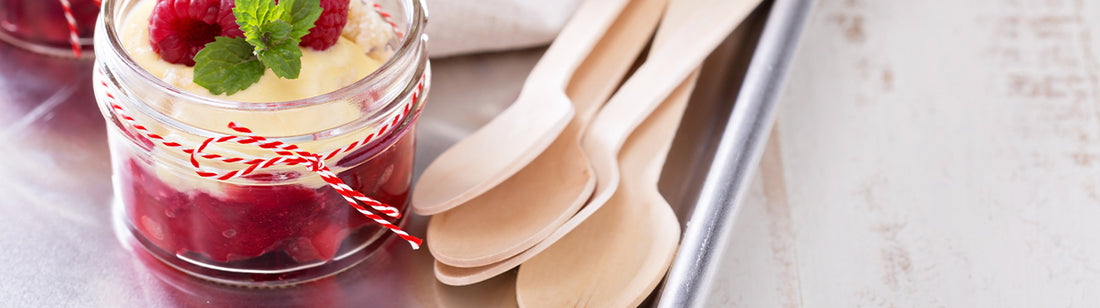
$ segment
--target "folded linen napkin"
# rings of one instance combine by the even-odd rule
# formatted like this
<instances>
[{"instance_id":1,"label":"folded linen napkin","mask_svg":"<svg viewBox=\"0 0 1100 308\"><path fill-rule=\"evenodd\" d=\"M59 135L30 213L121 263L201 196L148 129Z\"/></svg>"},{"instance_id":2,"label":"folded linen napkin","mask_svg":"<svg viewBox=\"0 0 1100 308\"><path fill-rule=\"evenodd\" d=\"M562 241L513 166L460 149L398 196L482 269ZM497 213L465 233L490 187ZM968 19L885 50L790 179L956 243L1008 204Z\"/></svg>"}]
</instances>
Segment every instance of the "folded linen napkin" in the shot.
<instances>
[{"instance_id":1,"label":"folded linen napkin","mask_svg":"<svg viewBox=\"0 0 1100 308\"><path fill-rule=\"evenodd\" d=\"M558 0L552 1L528 0L426 0L429 12L429 22L427 32L430 38L430 53L432 57L442 57L462 54L517 49L545 45L551 42L578 6L581 0Z\"/></svg>"}]
</instances>

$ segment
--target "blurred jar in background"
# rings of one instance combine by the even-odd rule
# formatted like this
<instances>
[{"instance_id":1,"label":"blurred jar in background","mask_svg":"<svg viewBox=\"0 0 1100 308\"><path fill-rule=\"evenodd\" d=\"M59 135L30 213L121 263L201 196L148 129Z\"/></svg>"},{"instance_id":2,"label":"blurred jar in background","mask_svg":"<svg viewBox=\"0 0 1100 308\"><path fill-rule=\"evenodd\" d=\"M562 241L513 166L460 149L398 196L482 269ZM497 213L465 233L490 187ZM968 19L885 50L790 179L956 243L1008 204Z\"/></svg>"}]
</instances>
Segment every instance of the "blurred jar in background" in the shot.
<instances>
[{"instance_id":1,"label":"blurred jar in background","mask_svg":"<svg viewBox=\"0 0 1100 308\"><path fill-rule=\"evenodd\" d=\"M71 37L71 29L75 30L80 57L88 58L92 57L92 38L95 24L99 10L99 3L95 0L0 0L0 40L25 49L44 54L63 57L72 57L77 56ZM73 24L71 28L62 3L68 3L73 17Z\"/></svg>"}]
</instances>

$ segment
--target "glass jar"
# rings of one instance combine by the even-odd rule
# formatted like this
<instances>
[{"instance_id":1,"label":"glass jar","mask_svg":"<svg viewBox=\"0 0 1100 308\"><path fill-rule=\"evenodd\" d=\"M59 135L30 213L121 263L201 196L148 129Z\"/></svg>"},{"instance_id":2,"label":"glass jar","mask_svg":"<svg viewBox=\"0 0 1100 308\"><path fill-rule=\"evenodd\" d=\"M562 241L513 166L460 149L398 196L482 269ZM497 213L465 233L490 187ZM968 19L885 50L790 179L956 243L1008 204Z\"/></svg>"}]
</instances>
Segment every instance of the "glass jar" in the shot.
<instances>
[{"instance_id":1,"label":"glass jar","mask_svg":"<svg viewBox=\"0 0 1100 308\"><path fill-rule=\"evenodd\" d=\"M347 187L406 213L413 166L416 121L431 83L424 31L426 11L420 0L382 0L376 2L390 13L396 36L386 47L393 54L373 73L333 92L299 100L275 102L239 102L196 95L162 81L138 65L123 46L118 29L127 13L143 0L106 0L96 31L95 95L108 126L108 138L112 161L116 214L139 245L163 262L192 275L224 283L253 286L281 285L308 281L331 275L365 260L382 241L397 234L356 210L318 170L319 164L307 160L317 156ZM406 220L378 215L399 227ZM283 145L277 149L260 145L274 142ZM228 123L252 129L251 135ZM258 136L263 142L243 142Z\"/></svg>"},{"instance_id":2,"label":"glass jar","mask_svg":"<svg viewBox=\"0 0 1100 308\"><path fill-rule=\"evenodd\" d=\"M65 57L90 57L94 27L99 10L99 4L94 0L0 0L0 39L19 47L43 54ZM63 4L69 4L68 13L64 8ZM67 19L67 14L73 18L71 22ZM75 50L85 51L77 54Z\"/></svg>"}]
</instances>

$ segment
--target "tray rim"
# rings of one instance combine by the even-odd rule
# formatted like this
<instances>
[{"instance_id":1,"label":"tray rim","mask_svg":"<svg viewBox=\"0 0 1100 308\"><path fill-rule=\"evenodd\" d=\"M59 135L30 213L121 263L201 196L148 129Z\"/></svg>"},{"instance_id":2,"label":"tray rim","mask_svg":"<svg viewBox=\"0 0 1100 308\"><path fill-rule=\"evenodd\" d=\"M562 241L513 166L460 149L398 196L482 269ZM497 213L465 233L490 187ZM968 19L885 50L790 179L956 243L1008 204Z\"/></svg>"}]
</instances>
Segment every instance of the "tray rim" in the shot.
<instances>
[{"instance_id":1,"label":"tray rim","mask_svg":"<svg viewBox=\"0 0 1100 308\"><path fill-rule=\"evenodd\" d=\"M675 258L664 283L659 290L658 307L702 307L710 291L738 212L755 173L774 122L775 106L782 89L786 75L814 0L774 0L739 91L734 100L733 110L719 138L717 150L692 208Z\"/></svg>"}]
</instances>

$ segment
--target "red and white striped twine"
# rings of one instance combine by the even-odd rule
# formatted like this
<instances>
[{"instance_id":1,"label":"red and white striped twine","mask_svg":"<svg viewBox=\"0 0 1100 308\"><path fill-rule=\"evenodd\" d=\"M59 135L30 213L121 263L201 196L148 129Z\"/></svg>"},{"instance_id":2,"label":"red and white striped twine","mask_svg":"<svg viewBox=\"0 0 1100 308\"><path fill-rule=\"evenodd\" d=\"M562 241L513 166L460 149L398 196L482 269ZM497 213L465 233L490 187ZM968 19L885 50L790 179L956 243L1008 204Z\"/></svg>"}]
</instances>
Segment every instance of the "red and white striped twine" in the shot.
<instances>
[{"instance_id":1,"label":"red and white striped twine","mask_svg":"<svg viewBox=\"0 0 1100 308\"><path fill-rule=\"evenodd\" d=\"M376 11L387 23L393 27L395 35L399 38L403 38L404 34L400 29L398 25L393 21L392 16L382 8L382 6L377 3L373 3L373 6Z\"/></svg>"},{"instance_id":2,"label":"red and white striped twine","mask_svg":"<svg viewBox=\"0 0 1100 308\"><path fill-rule=\"evenodd\" d=\"M69 40L74 53L74 56L78 58L82 56L82 50L77 29L76 23L69 0L60 0L60 3L63 9L69 32ZM97 6L101 3L97 0L95 2Z\"/></svg>"},{"instance_id":3,"label":"red and white striped twine","mask_svg":"<svg viewBox=\"0 0 1100 308\"><path fill-rule=\"evenodd\" d=\"M166 147L178 150L189 155L191 163L200 177L226 180L251 174L257 170L279 165L306 165L308 170L315 172L331 187L335 190L357 211L408 242L414 250L419 249L422 240L407 233L394 224L364 207L360 203L364 204L389 217L400 218L401 214L398 209L368 197L350 187L328 168L325 162L341 153L347 153L360 148L396 128L401 121L408 116L416 102L420 100L424 85L430 73L422 75L410 97L405 103L402 110L378 130L359 140L321 155L302 150L298 146L254 135L252 131L233 122L228 123L228 128L242 134L207 138L196 148L189 148L178 142L173 141L153 132L130 116L118 102L114 94L114 88L107 83L103 72L101 68L97 72L98 82L110 106L120 119L140 134ZM231 157L210 153L202 153L209 145L224 142L251 145L271 151L278 156L267 158L251 158ZM197 158L220 161L225 163L246 165L247 167L222 173L204 171ZM375 4L375 10L390 23L396 33L401 36L399 28L379 5ZM74 43L74 51L79 56L79 45ZM61 0L66 5L68 0ZM70 25L74 24L70 17Z\"/></svg>"},{"instance_id":4,"label":"red and white striped twine","mask_svg":"<svg viewBox=\"0 0 1100 308\"><path fill-rule=\"evenodd\" d=\"M189 155L191 163L196 169L196 174L202 177L224 180L245 176L257 170L277 165L306 165L309 170L318 174L328 185L334 189L357 211L408 242L415 250L420 247L422 240L407 233L389 221L362 206L360 202L383 214L397 219L402 215L398 209L363 195L349 186L327 167L325 160L330 159L341 153L345 153L358 149L395 128L412 110L413 105L418 101L423 90L423 85L429 74L422 75L410 99L405 103L403 110L386 123L377 131L360 140L322 155L301 150L298 146L254 135L251 130L232 122L228 123L229 128L244 135L231 135L207 138L196 148L189 148L178 142L173 141L153 132L129 115L123 107L118 103L112 86L106 82L103 71L99 70L97 79L110 106L120 119L140 134L166 147L175 149ZM252 158L230 157L211 153L203 154L202 151L212 144L224 142L251 145L271 151L278 156L267 158ZM223 162L241 164L247 167L222 173L204 171L199 163L198 158Z\"/></svg>"}]
</instances>

